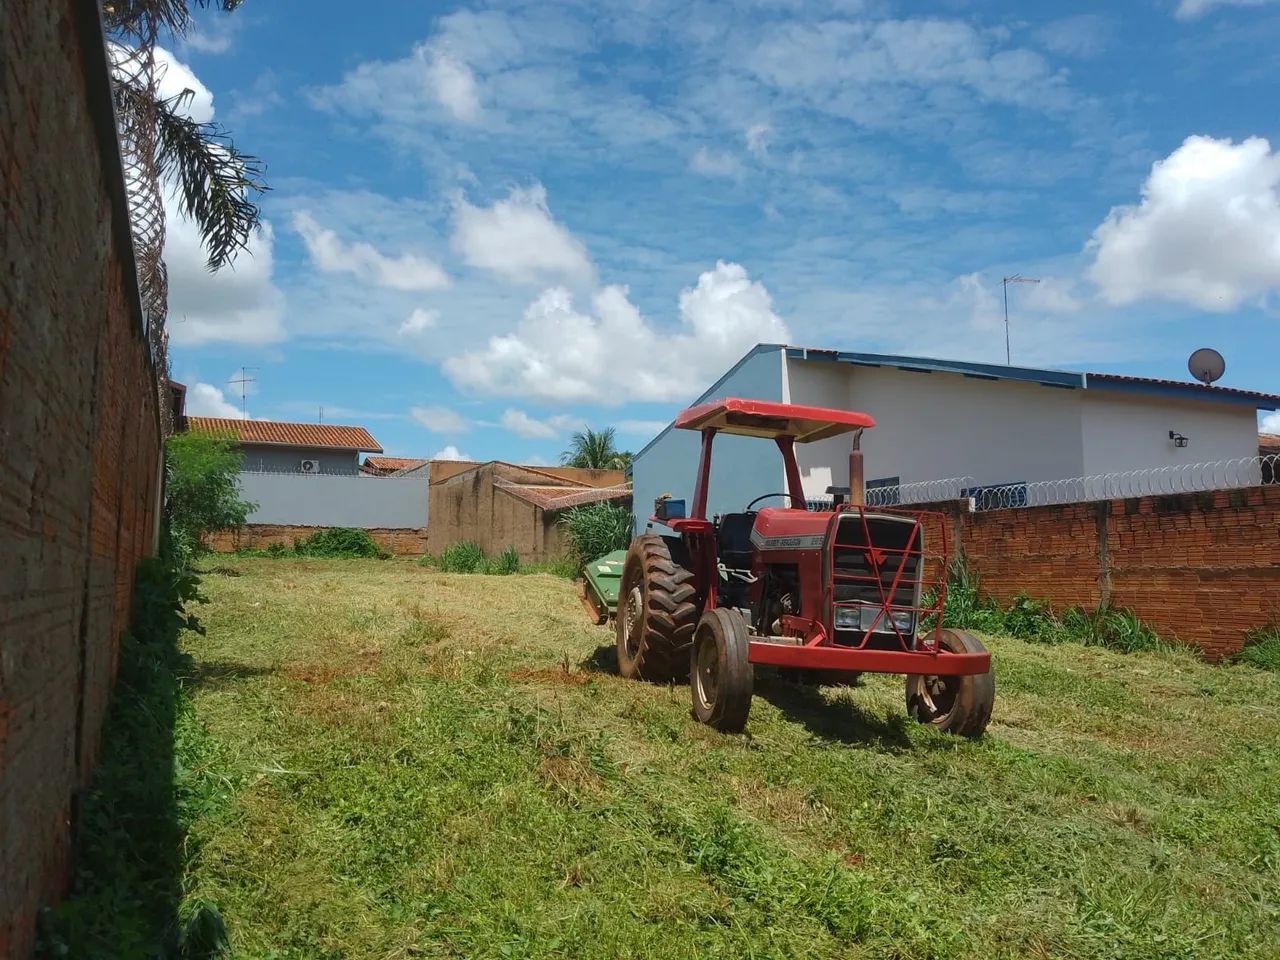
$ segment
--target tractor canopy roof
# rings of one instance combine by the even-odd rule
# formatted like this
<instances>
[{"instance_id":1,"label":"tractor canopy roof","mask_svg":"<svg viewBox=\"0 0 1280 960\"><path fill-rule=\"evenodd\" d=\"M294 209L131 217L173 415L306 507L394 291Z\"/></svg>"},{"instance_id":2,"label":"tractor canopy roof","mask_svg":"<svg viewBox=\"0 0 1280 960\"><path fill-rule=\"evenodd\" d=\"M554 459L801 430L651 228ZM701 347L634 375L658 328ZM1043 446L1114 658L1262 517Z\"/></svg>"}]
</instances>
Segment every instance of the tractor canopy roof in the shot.
<instances>
[{"instance_id":1,"label":"tractor canopy roof","mask_svg":"<svg viewBox=\"0 0 1280 960\"><path fill-rule=\"evenodd\" d=\"M706 402L682 411L676 418L675 426L682 429L701 430L712 428L722 433L768 438L791 437L797 442L812 442L860 429L874 427L874 419L865 413L827 408L739 398L725 398Z\"/></svg>"}]
</instances>

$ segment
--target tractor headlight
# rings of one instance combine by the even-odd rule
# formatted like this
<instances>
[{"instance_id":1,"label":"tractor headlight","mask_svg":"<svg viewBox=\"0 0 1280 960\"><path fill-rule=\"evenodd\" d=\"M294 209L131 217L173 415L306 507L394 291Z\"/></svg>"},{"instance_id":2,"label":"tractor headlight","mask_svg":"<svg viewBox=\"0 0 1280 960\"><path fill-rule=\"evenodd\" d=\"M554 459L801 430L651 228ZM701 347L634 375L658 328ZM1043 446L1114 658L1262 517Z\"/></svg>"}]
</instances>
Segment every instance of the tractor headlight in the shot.
<instances>
[{"instance_id":1,"label":"tractor headlight","mask_svg":"<svg viewBox=\"0 0 1280 960\"><path fill-rule=\"evenodd\" d=\"M864 605L856 607L837 607L835 614L835 625L837 629L856 629L865 632L870 631L874 628L875 632L893 633L895 627L898 632L909 634L915 630L915 612L894 610L886 612L879 606Z\"/></svg>"},{"instance_id":2,"label":"tractor headlight","mask_svg":"<svg viewBox=\"0 0 1280 960\"><path fill-rule=\"evenodd\" d=\"M859 609L851 607L837 607L835 613L835 627L845 629L858 629L860 622Z\"/></svg>"}]
</instances>

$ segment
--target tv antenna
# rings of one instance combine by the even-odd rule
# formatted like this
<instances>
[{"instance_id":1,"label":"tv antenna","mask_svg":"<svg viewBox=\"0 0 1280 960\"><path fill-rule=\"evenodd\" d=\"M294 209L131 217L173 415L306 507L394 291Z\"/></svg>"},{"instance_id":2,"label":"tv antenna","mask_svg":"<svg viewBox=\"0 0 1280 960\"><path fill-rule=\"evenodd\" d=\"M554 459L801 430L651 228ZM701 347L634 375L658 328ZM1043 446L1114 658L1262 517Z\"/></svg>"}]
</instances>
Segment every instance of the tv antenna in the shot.
<instances>
[{"instance_id":1,"label":"tv antenna","mask_svg":"<svg viewBox=\"0 0 1280 960\"><path fill-rule=\"evenodd\" d=\"M257 382L256 379L248 376L249 371L255 371L259 368L255 368L241 367L240 378L236 379L228 380L228 384L239 384L241 389L242 409L242 414L245 419L248 419L247 412L247 388L248 384Z\"/></svg>"},{"instance_id":2,"label":"tv antenna","mask_svg":"<svg viewBox=\"0 0 1280 960\"><path fill-rule=\"evenodd\" d=\"M1011 365L1010 341L1009 334L1008 289L1009 283L1039 283L1040 279L1025 277L1018 274L1002 278L1004 307L1004 314L1006 338L1006 365Z\"/></svg>"},{"instance_id":3,"label":"tv antenna","mask_svg":"<svg viewBox=\"0 0 1280 960\"><path fill-rule=\"evenodd\" d=\"M1188 369L1192 376L1207 386L1220 379L1225 371L1225 360L1219 352L1211 348L1201 348L1194 351L1190 356L1188 362Z\"/></svg>"}]
</instances>

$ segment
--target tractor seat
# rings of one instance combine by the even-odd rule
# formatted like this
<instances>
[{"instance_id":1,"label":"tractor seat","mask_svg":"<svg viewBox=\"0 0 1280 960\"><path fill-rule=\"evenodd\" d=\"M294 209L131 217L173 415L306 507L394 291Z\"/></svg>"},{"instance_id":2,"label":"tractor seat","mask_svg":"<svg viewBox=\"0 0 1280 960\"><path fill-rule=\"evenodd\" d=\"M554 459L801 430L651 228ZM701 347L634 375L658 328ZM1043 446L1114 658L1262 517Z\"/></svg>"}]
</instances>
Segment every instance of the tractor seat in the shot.
<instances>
[{"instance_id":1,"label":"tractor seat","mask_svg":"<svg viewBox=\"0 0 1280 960\"><path fill-rule=\"evenodd\" d=\"M717 543L720 562L730 569L749 571L752 567L752 550L750 538L756 515L754 511L725 514L721 516L717 530Z\"/></svg>"}]
</instances>

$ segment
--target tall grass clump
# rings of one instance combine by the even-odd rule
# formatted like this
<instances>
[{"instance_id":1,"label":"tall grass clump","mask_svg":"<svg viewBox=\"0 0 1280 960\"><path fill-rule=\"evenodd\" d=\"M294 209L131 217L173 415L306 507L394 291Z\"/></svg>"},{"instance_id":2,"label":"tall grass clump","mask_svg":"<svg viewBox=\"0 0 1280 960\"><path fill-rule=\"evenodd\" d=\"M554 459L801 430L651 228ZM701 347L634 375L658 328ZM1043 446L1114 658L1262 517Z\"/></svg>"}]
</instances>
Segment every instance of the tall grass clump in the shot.
<instances>
[{"instance_id":1,"label":"tall grass clump","mask_svg":"<svg viewBox=\"0 0 1280 960\"><path fill-rule=\"evenodd\" d=\"M564 526L572 557L576 560L578 567L613 551L626 548L631 540L633 524L632 512L627 508L614 502L603 501L571 508L565 511L559 521Z\"/></svg>"},{"instance_id":2,"label":"tall grass clump","mask_svg":"<svg viewBox=\"0 0 1280 960\"><path fill-rule=\"evenodd\" d=\"M1130 610L1103 605L1092 611L1077 607L1065 609L1059 616L1044 602L1021 593L1006 607L981 591L980 575L958 562L951 568L943 617L944 626L1008 635L1022 639L1051 644L1071 642L1104 647L1127 653L1162 649L1170 645Z\"/></svg>"},{"instance_id":3,"label":"tall grass clump","mask_svg":"<svg viewBox=\"0 0 1280 960\"><path fill-rule=\"evenodd\" d=\"M463 540L445 547L439 558L437 566L442 572L455 573L473 573L484 572L486 567L486 557L481 547L473 541Z\"/></svg>"},{"instance_id":4,"label":"tall grass clump","mask_svg":"<svg viewBox=\"0 0 1280 960\"><path fill-rule=\"evenodd\" d=\"M517 573L520 568L520 555L514 546L508 546L496 556L486 561L484 572L494 575L509 575Z\"/></svg>"},{"instance_id":5,"label":"tall grass clump","mask_svg":"<svg viewBox=\"0 0 1280 960\"><path fill-rule=\"evenodd\" d=\"M1237 656L1238 661L1265 670L1280 673L1280 622L1274 621L1265 627L1249 632L1246 636L1246 644Z\"/></svg>"}]
</instances>

